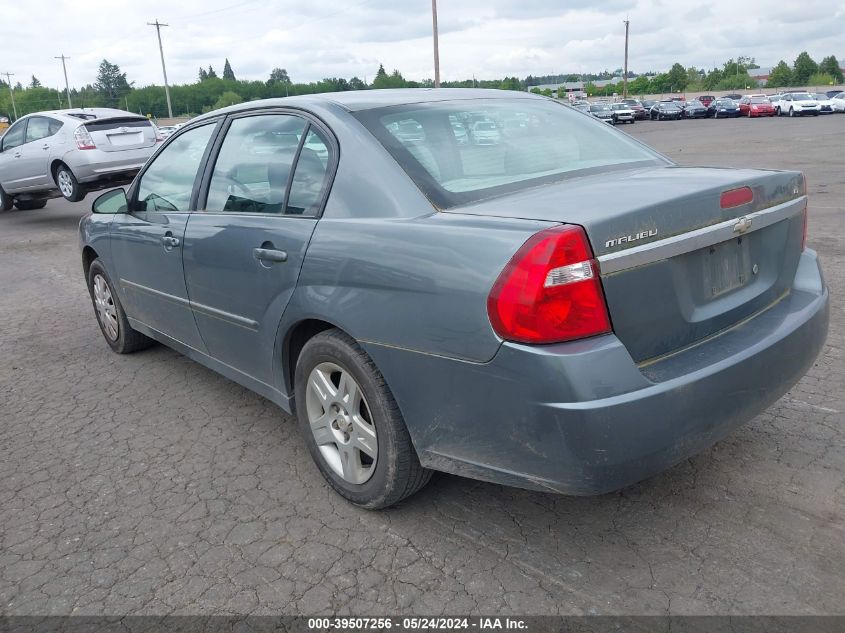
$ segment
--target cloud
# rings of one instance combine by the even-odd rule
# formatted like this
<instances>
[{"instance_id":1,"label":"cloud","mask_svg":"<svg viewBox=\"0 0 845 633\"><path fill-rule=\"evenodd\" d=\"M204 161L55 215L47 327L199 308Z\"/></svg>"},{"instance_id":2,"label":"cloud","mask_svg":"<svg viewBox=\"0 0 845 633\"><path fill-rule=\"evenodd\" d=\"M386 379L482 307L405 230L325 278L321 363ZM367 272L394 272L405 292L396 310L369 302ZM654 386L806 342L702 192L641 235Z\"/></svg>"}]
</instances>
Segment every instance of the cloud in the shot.
<instances>
[{"instance_id":1,"label":"cloud","mask_svg":"<svg viewBox=\"0 0 845 633\"><path fill-rule=\"evenodd\" d=\"M3 67L25 84L34 73L47 86L62 86L61 64L54 55L67 54L69 80L77 87L94 81L99 61L105 58L119 65L138 86L162 81L156 30L146 24L158 19L169 25L161 30L171 83L194 82L199 66L213 65L219 73L227 56L239 79L264 79L275 66L285 67L295 81L312 81L328 76L372 78L381 62L390 70L397 68L408 78L421 79L433 76L430 0L179 0L149 0L139 3L122 0L87 0L81 12L77 0L31 0L4 8L4 23L16 25L4 33ZM828 0L803 0L800 6L761 0L714 0L706 5L682 7L673 0L569 0L440 0L438 7L441 42L441 69L444 79L487 78L612 70L622 66L625 18L631 19L630 68L635 71L665 70L673 63L707 68L739 55L755 57L760 65L773 65L782 58L791 61L804 49L817 60L832 53L845 58L841 35L845 30L845 11Z\"/></svg>"}]
</instances>

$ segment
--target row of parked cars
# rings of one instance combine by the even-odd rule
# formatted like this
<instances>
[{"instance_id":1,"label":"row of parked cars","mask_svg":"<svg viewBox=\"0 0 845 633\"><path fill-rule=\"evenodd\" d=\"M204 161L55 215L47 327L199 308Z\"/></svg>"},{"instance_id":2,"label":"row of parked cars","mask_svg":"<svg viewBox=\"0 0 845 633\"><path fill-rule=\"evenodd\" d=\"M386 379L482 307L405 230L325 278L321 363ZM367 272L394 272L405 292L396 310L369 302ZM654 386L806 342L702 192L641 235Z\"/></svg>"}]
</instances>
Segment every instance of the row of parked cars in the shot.
<instances>
[{"instance_id":1,"label":"row of parked cars","mask_svg":"<svg viewBox=\"0 0 845 633\"><path fill-rule=\"evenodd\" d=\"M774 95L756 94L744 95L730 94L719 97L707 95L688 100L680 96L658 101L650 100L626 99L616 102L601 101L597 102L574 102L573 107L611 124L633 123L638 120L675 120L685 118L715 118L793 116L828 114L845 111L845 92L812 93L801 91L792 91Z\"/></svg>"}]
</instances>

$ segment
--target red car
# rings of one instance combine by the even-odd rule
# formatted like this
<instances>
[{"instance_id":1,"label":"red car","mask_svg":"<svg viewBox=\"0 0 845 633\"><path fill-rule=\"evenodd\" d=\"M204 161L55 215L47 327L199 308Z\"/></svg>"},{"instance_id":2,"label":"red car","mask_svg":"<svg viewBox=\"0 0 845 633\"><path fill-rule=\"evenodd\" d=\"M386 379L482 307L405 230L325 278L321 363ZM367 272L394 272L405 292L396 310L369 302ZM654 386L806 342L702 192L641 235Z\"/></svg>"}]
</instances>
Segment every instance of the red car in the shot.
<instances>
[{"instance_id":1,"label":"red car","mask_svg":"<svg viewBox=\"0 0 845 633\"><path fill-rule=\"evenodd\" d=\"M705 106L709 107L711 103L715 100L715 96L711 95L703 95L698 97L698 100L704 104Z\"/></svg>"},{"instance_id":2,"label":"red car","mask_svg":"<svg viewBox=\"0 0 845 633\"><path fill-rule=\"evenodd\" d=\"M774 117L776 114L774 107L766 95L750 95L742 98L739 103L740 114L750 117L758 117L767 116Z\"/></svg>"}]
</instances>

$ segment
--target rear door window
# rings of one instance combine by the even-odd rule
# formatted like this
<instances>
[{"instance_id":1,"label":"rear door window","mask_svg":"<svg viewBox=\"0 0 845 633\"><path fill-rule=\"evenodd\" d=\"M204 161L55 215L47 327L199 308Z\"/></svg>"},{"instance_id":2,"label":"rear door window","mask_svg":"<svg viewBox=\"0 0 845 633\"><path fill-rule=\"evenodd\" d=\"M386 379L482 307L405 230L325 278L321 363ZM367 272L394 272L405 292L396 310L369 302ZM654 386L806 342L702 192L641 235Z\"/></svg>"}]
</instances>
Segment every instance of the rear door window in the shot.
<instances>
[{"instance_id":1,"label":"rear door window","mask_svg":"<svg viewBox=\"0 0 845 633\"><path fill-rule=\"evenodd\" d=\"M55 120L45 117L37 116L29 119L26 132L26 143L35 141L52 136L61 128L61 123Z\"/></svg>"}]
</instances>

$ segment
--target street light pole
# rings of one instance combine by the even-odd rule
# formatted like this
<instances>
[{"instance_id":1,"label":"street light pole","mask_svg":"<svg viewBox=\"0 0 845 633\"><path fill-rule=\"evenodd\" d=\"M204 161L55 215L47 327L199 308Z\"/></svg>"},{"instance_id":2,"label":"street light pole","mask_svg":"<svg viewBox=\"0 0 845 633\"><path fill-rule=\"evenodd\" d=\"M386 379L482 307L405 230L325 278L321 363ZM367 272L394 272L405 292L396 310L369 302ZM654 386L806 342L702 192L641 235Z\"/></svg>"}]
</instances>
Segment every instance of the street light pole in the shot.
<instances>
[{"instance_id":1,"label":"street light pole","mask_svg":"<svg viewBox=\"0 0 845 633\"><path fill-rule=\"evenodd\" d=\"M438 28L437 9L436 0L432 0L433 37L434 57L434 71L435 75L434 80L435 88L440 88L440 82L439 51Z\"/></svg>"},{"instance_id":2,"label":"street light pole","mask_svg":"<svg viewBox=\"0 0 845 633\"><path fill-rule=\"evenodd\" d=\"M7 82L10 92L11 99L11 103L13 108L13 113L14 119L17 119L16 105L15 104L13 91L10 77L15 75L12 73L7 72L2 74L6 75Z\"/></svg>"},{"instance_id":3,"label":"street light pole","mask_svg":"<svg viewBox=\"0 0 845 633\"><path fill-rule=\"evenodd\" d=\"M66 60L71 58L67 57L63 55L54 57L54 58L62 60L63 70L66 87L67 98L68 102L68 108L72 108L71 97L69 89L69 85L67 77L66 66Z\"/></svg>"},{"instance_id":4,"label":"street light pole","mask_svg":"<svg viewBox=\"0 0 845 633\"><path fill-rule=\"evenodd\" d=\"M147 23L148 25L156 27L161 59L164 81L167 105L169 118L173 118L171 102L164 58L163 49L160 32L160 27L170 26L167 24L159 23L157 19L154 23Z\"/></svg>"}]
</instances>

